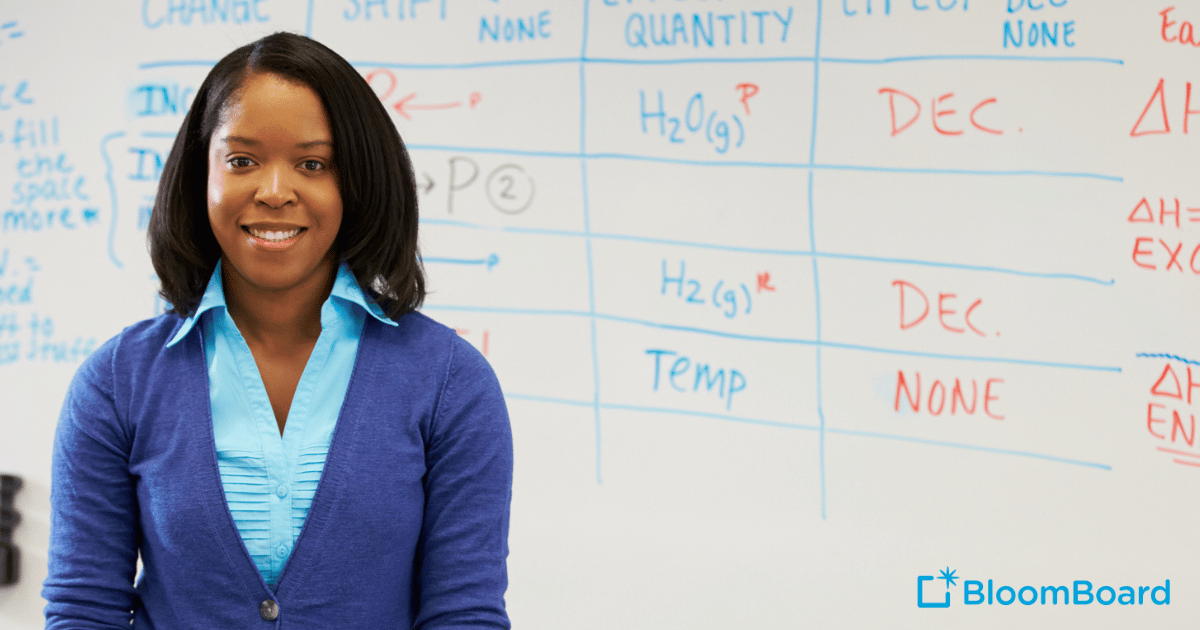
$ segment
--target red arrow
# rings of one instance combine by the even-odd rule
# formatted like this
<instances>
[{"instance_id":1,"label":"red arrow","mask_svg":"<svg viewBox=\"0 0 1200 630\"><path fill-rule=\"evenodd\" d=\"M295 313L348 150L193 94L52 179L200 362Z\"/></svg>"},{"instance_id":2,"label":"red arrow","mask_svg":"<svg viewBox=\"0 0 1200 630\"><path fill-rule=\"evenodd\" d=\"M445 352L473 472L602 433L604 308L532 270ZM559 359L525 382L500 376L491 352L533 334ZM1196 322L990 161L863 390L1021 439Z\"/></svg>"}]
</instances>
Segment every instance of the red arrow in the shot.
<instances>
[{"instance_id":1,"label":"red arrow","mask_svg":"<svg viewBox=\"0 0 1200 630\"><path fill-rule=\"evenodd\" d=\"M427 104L410 104L409 102L418 95L414 92L402 98L393 105L393 109L400 115L407 119L411 120L411 117L406 110L418 111L425 110L437 110L457 108L462 106L461 100L449 103Z\"/></svg>"}]
</instances>

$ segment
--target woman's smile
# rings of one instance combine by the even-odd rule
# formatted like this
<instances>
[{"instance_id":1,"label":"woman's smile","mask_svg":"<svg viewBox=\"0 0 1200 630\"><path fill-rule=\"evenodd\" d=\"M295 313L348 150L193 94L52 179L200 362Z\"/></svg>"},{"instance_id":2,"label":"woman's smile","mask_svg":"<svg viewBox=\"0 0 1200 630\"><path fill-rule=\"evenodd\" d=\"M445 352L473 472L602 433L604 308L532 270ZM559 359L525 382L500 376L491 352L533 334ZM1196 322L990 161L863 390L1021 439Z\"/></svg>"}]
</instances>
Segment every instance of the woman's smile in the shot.
<instances>
[{"instance_id":1,"label":"woman's smile","mask_svg":"<svg viewBox=\"0 0 1200 630\"><path fill-rule=\"evenodd\" d=\"M307 228L279 229L269 229L258 227L241 226L243 230L249 235L248 244L252 247L261 247L271 250L284 250L296 243Z\"/></svg>"}]
</instances>

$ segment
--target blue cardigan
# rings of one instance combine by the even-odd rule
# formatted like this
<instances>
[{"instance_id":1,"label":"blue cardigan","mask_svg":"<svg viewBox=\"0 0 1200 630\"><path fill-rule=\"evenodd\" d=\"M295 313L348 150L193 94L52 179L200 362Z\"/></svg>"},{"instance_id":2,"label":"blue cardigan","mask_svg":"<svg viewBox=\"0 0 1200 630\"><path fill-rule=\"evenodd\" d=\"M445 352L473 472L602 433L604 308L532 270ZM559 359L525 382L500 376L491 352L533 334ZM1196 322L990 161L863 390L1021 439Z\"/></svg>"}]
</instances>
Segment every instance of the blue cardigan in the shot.
<instances>
[{"instance_id":1,"label":"blue cardigan","mask_svg":"<svg viewBox=\"0 0 1200 630\"><path fill-rule=\"evenodd\" d=\"M451 330L415 312L390 327L368 317L324 471L304 527L274 593L262 580L235 527L221 487L213 438L205 358L199 329L171 348L164 347L184 320L169 314L131 326L85 360L70 386L55 438L52 470L50 563L43 591L48 629L130 628L142 629L341 628L509 628L504 602L512 465L511 432L500 387L484 358ZM145 570L134 586L139 549Z\"/></svg>"}]
</instances>

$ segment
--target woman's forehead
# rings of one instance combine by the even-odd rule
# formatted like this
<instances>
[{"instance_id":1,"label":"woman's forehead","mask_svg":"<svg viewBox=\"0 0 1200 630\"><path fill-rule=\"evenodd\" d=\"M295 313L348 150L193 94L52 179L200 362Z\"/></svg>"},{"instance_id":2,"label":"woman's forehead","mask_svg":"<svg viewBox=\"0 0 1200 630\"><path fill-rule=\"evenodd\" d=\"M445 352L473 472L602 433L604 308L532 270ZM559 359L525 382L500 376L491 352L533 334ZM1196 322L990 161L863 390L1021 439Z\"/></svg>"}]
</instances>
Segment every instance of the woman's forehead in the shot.
<instances>
[{"instance_id":1,"label":"woman's forehead","mask_svg":"<svg viewBox=\"0 0 1200 630\"><path fill-rule=\"evenodd\" d=\"M276 74L255 73L247 76L239 88L222 107L214 133L214 138L219 139L231 133L241 138L254 140L254 134L268 133L276 135L304 136L303 143L333 142L328 118L319 96L307 85Z\"/></svg>"}]
</instances>

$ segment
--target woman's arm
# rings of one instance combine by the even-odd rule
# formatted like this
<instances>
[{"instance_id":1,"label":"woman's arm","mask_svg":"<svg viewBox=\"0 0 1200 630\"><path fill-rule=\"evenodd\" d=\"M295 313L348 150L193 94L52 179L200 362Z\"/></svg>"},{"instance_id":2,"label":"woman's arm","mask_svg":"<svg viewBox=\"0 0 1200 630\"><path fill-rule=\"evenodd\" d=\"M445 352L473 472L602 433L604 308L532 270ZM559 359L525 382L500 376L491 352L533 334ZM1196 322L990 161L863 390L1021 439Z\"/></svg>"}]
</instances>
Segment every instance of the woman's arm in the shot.
<instances>
[{"instance_id":1,"label":"woman's arm","mask_svg":"<svg viewBox=\"0 0 1200 630\"><path fill-rule=\"evenodd\" d=\"M48 572L41 594L50 602L46 607L47 629L72 629L129 628L137 596L133 587L138 551L138 514L134 483L128 469L130 437L120 418L114 399L112 360L117 341L112 339L83 363L70 385L55 436L52 464L51 495L51 521Z\"/></svg>"},{"instance_id":2,"label":"woman's arm","mask_svg":"<svg viewBox=\"0 0 1200 630\"><path fill-rule=\"evenodd\" d=\"M419 630L439 628L510 628L503 597L508 584L506 566L513 463L511 430L501 389L488 363L471 345L455 336L447 375L431 425L426 448L425 512L416 561L417 616L413 628Z\"/></svg>"}]
</instances>

